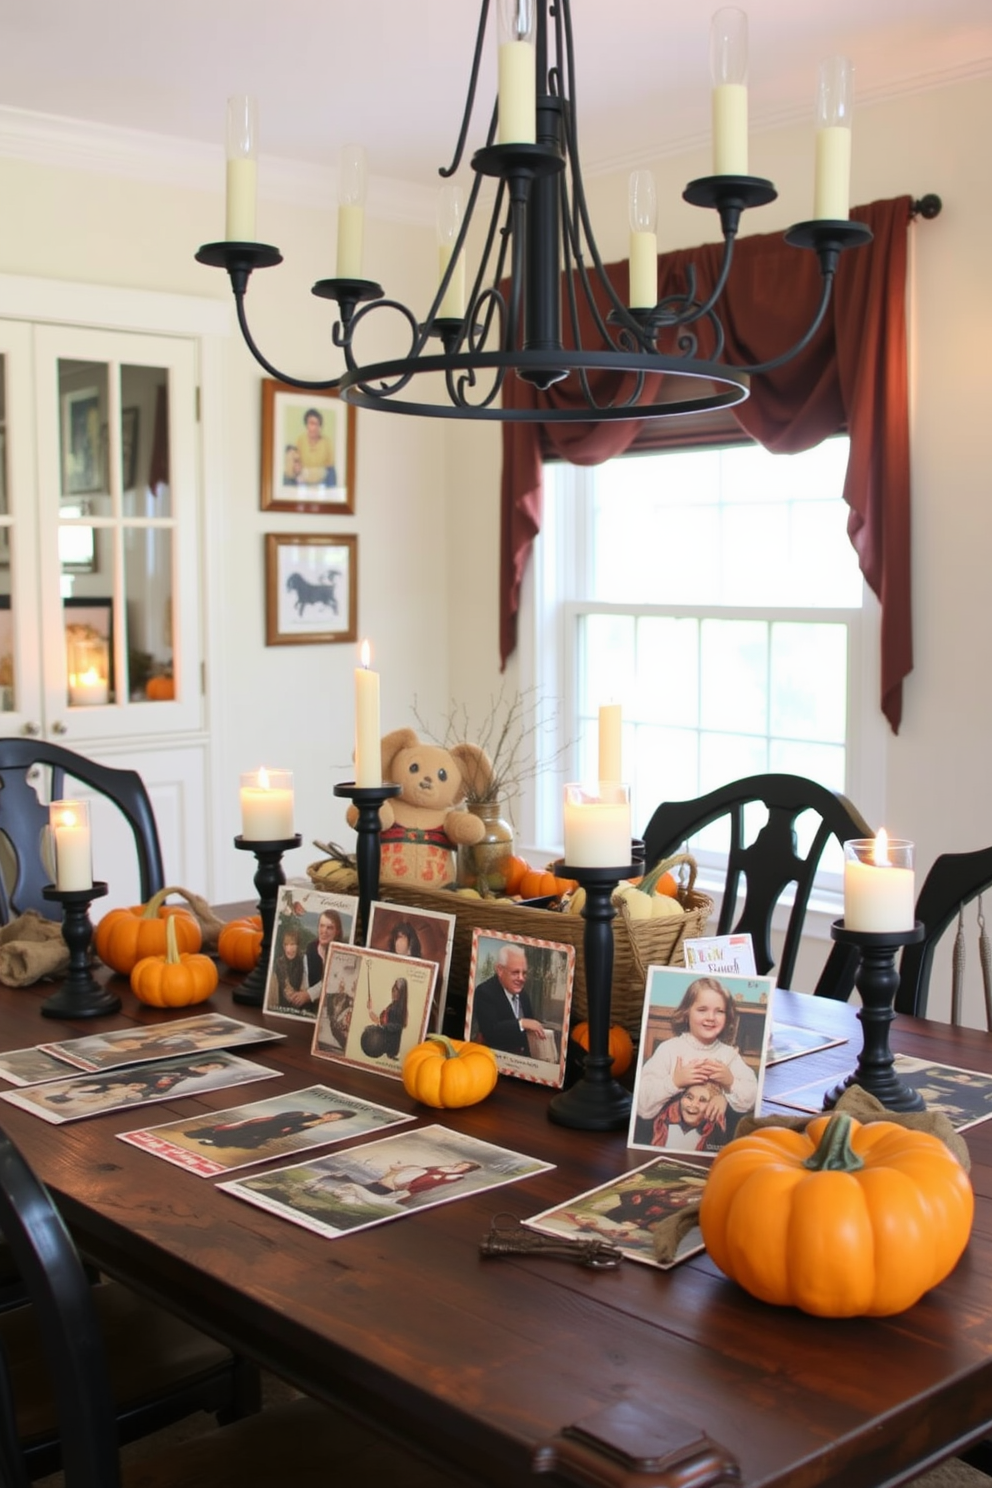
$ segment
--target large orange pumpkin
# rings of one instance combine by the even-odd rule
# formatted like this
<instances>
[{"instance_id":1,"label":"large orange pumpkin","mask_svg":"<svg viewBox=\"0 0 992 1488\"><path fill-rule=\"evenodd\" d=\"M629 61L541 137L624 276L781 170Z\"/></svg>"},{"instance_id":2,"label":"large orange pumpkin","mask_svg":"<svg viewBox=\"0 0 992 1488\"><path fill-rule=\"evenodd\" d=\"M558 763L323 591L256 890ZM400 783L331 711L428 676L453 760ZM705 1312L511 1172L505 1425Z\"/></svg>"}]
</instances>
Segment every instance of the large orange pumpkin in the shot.
<instances>
[{"instance_id":1,"label":"large orange pumpkin","mask_svg":"<svg viewBox=\"0 0 992 1488\"><path fill-rule=\"evenodd\" d=\"M227 965L236 970L249 971L256 965L260 954L263 936L262 921L259 915L237 918L225 924L220 931L218 939L218 954Z\"/></svg>"},{"instance_id":2,"label":"large orange pumpkin","mask_svg":"<svg viewBox=\"0 0 992 1488\"><path fill-rule=\"evenodd\" d=\"M169 895L180 891L173 887L165 887L146 904L110 910L97 924L94 935L94 947L97 955L116 972L128 975L139 960L146 956L164 954L166 946L166 919L176 919L177 942L180 952L194 953L200 950L202 937L199 921L183 906L169 906L164 901Z\"/></svg>"},{"instance_id":3,"label":"large orange pumpkin","mask_svg":"<svg viewBox=\"0 0 992 1488\"><path fill-rule=\"evenodd\" d=\"M608 1051L612 1058L611 1073L614 1078L621 1076L631 1065L634 1053L632 1040L626 1029L619 1025L610 1025ZM588 1051L589 1045L589 1024L584 1021L575 1025L570 1034L571 1039Z\"/></svg>"}]
</instances>

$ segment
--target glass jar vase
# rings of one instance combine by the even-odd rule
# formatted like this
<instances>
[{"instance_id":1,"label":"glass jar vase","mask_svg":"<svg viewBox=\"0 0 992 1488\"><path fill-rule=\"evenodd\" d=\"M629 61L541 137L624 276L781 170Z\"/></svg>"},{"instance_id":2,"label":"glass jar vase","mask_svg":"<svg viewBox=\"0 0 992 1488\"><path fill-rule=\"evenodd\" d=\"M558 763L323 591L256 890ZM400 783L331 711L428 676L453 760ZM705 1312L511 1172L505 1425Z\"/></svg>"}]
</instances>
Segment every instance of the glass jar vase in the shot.
<instances>
[{"instance_id":1,"label":"glass jar vase","mask_svg":"<svg viewBox=\"0 0 992 1488\"><path fill-rule=\"evenodd\" d=\"M458 849L456 877L458 887L482 889L483 885L493 894L502 894L505 890L505 878L504 865L513 854L514 838L513 827L504 814L505 807L501 801L469 803L465 810L481 819L485 830L483 838L475 846L460 845Z\"/></svg>"}]
</instances>

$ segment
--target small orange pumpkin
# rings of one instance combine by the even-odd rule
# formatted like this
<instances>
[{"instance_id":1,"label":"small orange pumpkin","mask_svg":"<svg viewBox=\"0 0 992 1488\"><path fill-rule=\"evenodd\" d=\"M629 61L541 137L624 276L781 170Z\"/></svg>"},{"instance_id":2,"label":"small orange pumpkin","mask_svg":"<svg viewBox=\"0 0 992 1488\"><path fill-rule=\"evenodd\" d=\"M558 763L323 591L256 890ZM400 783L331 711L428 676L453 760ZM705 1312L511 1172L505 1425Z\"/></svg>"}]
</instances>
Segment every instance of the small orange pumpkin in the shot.
<instances>
[{"instance_id":1,"label":"small orange pumpkin","mask_svg":"<svg viewBox=\"0 0 992 1488\"><path fill-rule=\"evenodd\" d=\"M183 906L168 906L164 901L171 893L182 892L173 886L164 888L145 904L110 910L97 924L94 935L94 947L98 957L118 973L128 975L139 960L146 956L163 954L166 946L166 922L173 918L177 921L176 930L179 950L191 953L199 952L202 942L202 933L198 920Z\"/></svg>"},{"instance_id":2,"label":"small orange pumpkin","mask_svg":"<svg viewBox=\"0 0 992 1488\"><path fill-rule=\"evenodd\" d=\"M523 899L528 899L549 896L554 896L558 891L557 885L558 881L549 870L528 869L522 876L517 891Z\"/></svg>"},{"instance_id":3,"label":"small orange pumpkin","mask_svg":"<svg viewBox=\"0 0 992 1488\"><path fill-rule=\"evenodd\" d=\"M611 1072L614 1078L621 1076L631 1065L634 1053L633 1042L627 1030L620 1025L610 1025L608 1051L612 1058ZM569 1037L588 1052L589 1044L589 1025L586 1021L576 1024Z\"/></svg>"},{"instance_id":4,"label":"small orange pumpkin","mask_svg":"<svg viewBox=\"0 0 992 1488\"><path fill-rule=\"evenodd\" d=\"M218 953L223 961L234 970L249 971L256 965L260 954L263 936L261 916L256 915L236 919L225 924L220 931L218 939Z\"/></svg>"},{"instance_id":5,"label":"small orange pumpkin","mask_svg":"<svg viewBox=\"0 0 992 1488\"><path fill-rule=\"evenodd\" d=\"M402 1080L407 1093L423 1103L440 1109L461 1107L474 1104L486 1098L496 1086L498 1078L496 1057L491 1049L481 1044L450 1039L443 1035L431 1034L423 1042L413 1047L405 1057L402 1068Z\"/></svg>"},{"instance_id":6,"label":"small orange pumpkin","mask_svg":"<svg viewBox=\"0 0 992 1488\"><path fill-rule=\"evenodd\" d=\"M526 859L519 855L513 854L504 859L499 866L504 878L505 891L509 896L520 892L520 883L524 875L531 870Z\"/></svg>"},{"instance_id":7,"label":"small orange pumpkin","mask_svg":"<svg viewBox=\"0 0 992 1488\"><path fill-rule=\"evenodd\" d=\"M193 953L179 953L177 941L177 916L170 916L165 923L166 949L164 954L147 956L137 962L130 974L131 989L141 1002L155 1007L177 1007L197 1004L209 998L218 985L219 978L216 965L209 956Z\"/></svg>"},{"instance_id":8,"label":"small orange pumpkin","mask_svg":"<svg viewBox=\"0 0 992 1488\"><path fill-rule=\"evenodd\" d=\"M174 678L170 675L157 675L149 678L146 684L146 699L151 700L172 700L175 696L175 685Z\"/></svg>"}]
</instances>

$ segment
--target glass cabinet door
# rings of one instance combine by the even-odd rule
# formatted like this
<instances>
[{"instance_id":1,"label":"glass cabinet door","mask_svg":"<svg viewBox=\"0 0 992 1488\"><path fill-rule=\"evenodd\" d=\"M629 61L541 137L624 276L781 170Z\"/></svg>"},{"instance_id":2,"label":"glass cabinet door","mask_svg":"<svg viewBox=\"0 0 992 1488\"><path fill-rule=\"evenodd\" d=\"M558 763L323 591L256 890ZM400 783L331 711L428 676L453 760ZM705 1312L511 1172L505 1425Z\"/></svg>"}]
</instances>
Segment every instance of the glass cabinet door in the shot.
<instances>
[{"instance_id":1,"label":"glass cabinet door","mask_svg":"<svg viewBox=\"0 0 992 1488\"><path fill-rule=\"evenodd\" d=\"M194 352L190 342L60 327L38 327L35 332L35 377L38 414L38 489L46 717L49 731L74 739L154 733L202 726L199 651L199 579L195 489Z\"/></svg>"},{"instance_id":2,"label":"glass cabinet door","mask_svg":"<svg viewBox=\"0 0 992 1488\"><path fill-rule=\"evenodd\" d=\"M29 324L0 321L0 732L7 734L41 735L44 725L37 573L37 524L33 495L35 486L32 333Z\"/></svg>"}]
</instances>

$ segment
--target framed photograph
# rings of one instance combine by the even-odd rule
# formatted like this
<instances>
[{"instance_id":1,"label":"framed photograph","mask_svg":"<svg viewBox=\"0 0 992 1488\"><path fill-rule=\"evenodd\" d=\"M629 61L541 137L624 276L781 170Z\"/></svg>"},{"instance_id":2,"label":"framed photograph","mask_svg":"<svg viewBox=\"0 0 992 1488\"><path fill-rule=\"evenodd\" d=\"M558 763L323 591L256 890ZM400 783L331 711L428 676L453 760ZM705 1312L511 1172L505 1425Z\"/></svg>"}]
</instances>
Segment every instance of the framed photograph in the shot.
<instances>
[{"instance_id":1,"label":"framed photograph","mask_svg":"<svg viewBox=\"0 0 992 1488\"><path fill-rule=\"evenodd\" d=\"M761 1093L772 1021L771 1007L774 978L704 974L683 968L650 966L648 974L628 1141L629 1146L714 1156L732 1137L741 1116L761 1113Z\"/></svg>"},{"instance_id":2,"label":"framed photograph","mask_svg":"<svg viewBox=\"0 0 992 1488\"><path fill-rule=\"evenodd\" d=\"M266 510L307 513L327 511L355 514L356 409L342 401L335 392L311 393L271 379L262 380L262 432L261 509Z\"/></svg>"},{"instance_id":3,"label":"framed photograph","mask_svg":"<svg viewBox=\"0 0 992 1488\"><path fill-rule=\"evenodd\" d=\"M135 406L122 409L121 417L122 489L131 491L136 484L137 466L139 418L139 408Z\"/></svg>"},{"instance_id":4,"label":"framed photograph","mask_svg":"<svg viewBox=\"0 0 992 1488\"><path fill-rule=\"evenodd\" d=\"M405 1054L426 1036L438 970L436 962L337 944L331 947L311 1051L315 1056L360 1065L399 1078Z\"/></svg>"},{"instance_id":5,"label":"framed photograph","mask_svg":"<svg viewBox=\"0 0 992 1488\"><path fill-rule=\"evenodd\" d=\"M500 1072L558 1088L564 1083L568 1024L574 977L575 947L477 928L473 932L465 1037L493 1048Z\"/></svg>"},{"instance_id":6,"label":"framed photograph","mask_svg":"<svg viewBox=\"0 0 992 1488\"><path fill-rule=\"evenodd\" d=\"M443 1023L451 958L457 916L441 912L374 901L370 906L369 927L367 943L370 948L404 956L434 961L438 968L436 1010L431 1022L435 1031L440 1031Z\"/></svg>"},{"instance_id":7,"label":"framed photograph","mask_svg":"<svg viewBox=\"0 0 992 1488\"><path fill-rule=\"evenodd\" d=\"M263 1009L274 1017L315 1020L333 943L352 944L355 934L358 905L358 897L314 890L287 884L278 891L271 953Z\"/></svg>"},{"instance_id":8,"label":"framed photograph","mask_svg":"<svg viewBox=\"0 0 992 1488\"><path fill-rule=\"evenodd\" d=\"M267 646L357 641L357 535L271 534L265 535L266 597L266 642Z\"/></svg>"},{"instance_id":9,"label":"framed photograph","mask_svg":"<svg viewBox=\"0 0 992 1488\"><path fill-rule=\"evenodd\" d=\"M102 455L100 401L99 389L95 387L67 392L62 395L61 446L62 492L70 495L103 491L105 484Z\"/></svg>"}]
</instances>

